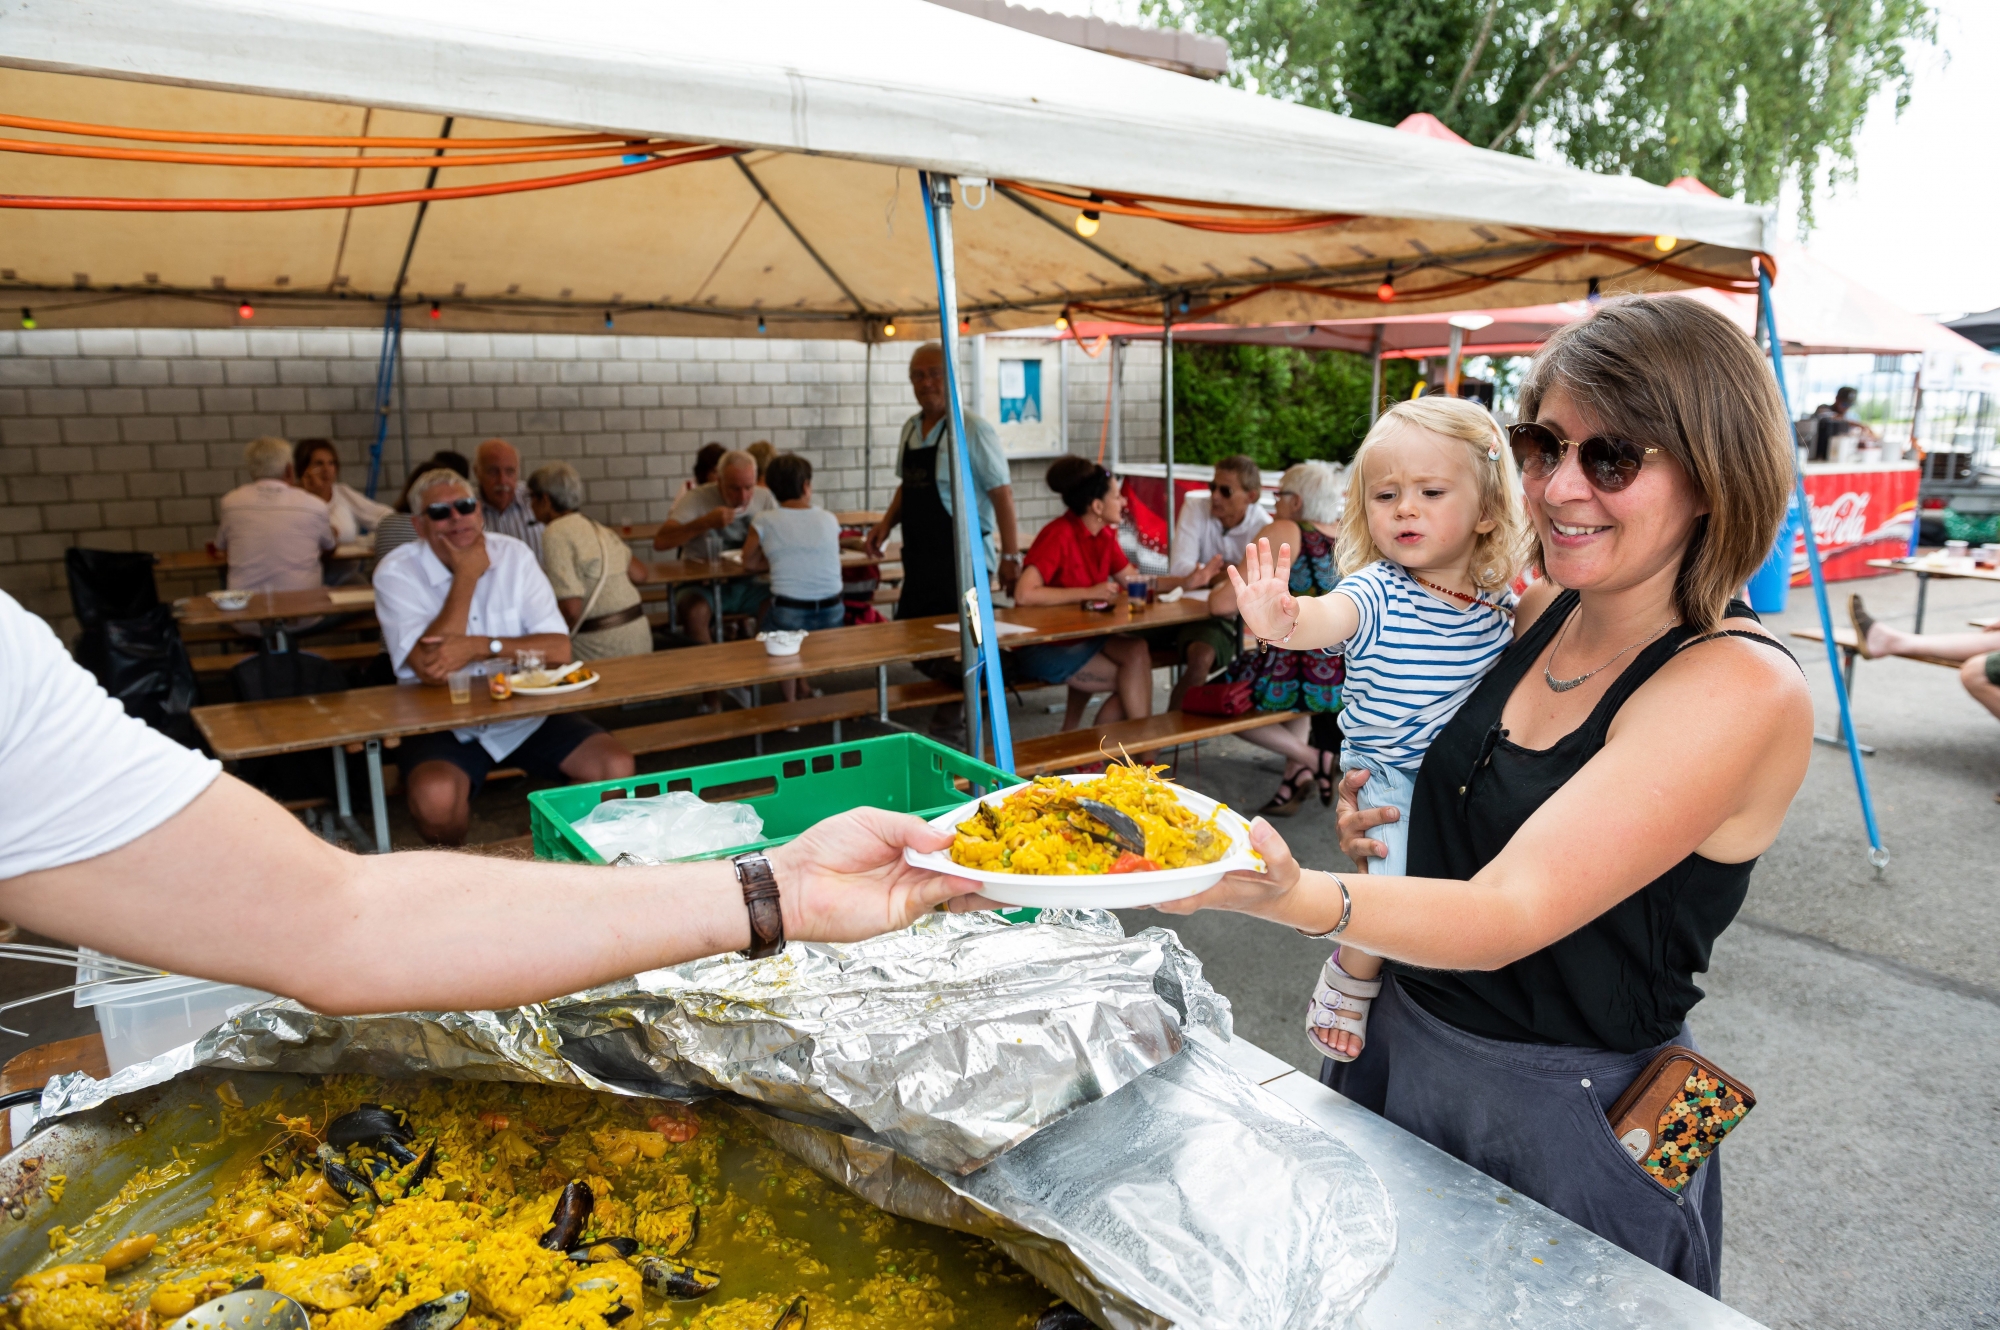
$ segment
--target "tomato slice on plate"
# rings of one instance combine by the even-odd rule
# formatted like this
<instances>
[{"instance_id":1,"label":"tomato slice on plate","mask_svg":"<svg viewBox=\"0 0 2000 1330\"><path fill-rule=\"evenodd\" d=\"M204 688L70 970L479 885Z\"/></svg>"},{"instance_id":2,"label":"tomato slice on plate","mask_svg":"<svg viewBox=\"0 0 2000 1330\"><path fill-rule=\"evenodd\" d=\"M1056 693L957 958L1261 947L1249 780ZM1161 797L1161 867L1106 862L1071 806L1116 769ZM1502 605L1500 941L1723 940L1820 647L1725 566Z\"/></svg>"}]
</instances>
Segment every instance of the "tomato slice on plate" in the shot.
<instances>
[{"instance_id":1,"label":"tomato slice on plate","mask_svg":"<svg viewBox=\"0 0 2000 1330\"><path fill-rule=\"evenodd\" d=\"M1121 874L1145 871L1159 871L1159 865L1150 859L1125 850L1108 871L1112 874Z\"/></svg>"}]
</instances>

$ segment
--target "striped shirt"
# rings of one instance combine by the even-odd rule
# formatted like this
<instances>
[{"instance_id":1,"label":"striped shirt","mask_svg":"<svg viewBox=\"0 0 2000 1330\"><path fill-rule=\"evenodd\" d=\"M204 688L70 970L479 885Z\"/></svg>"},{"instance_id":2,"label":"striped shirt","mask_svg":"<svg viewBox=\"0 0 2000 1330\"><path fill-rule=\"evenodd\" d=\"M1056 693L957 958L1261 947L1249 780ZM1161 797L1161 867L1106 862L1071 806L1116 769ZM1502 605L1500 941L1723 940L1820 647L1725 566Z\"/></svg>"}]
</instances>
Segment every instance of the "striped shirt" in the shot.
<instances>
[{"instance_id":1,"label":"striped shirt","mask_svg":"<svg viewBox=\"0 0 2000 1330\"><path fill-rule=\"evenodd\" d=\"M1345 651L1346 669L1340 725L1345 743L1390 767L1416 768L1430 744L1513 640L1513 619L1495 607L1511 608L1517 599L1509 591L1474 606L1446 602L1417 585L1408 571L1389 560L1381 560L1338 582L1334 592L1347 596L1359 611L1359 629L1337 651Z\"/></svg>"}]
</instances>

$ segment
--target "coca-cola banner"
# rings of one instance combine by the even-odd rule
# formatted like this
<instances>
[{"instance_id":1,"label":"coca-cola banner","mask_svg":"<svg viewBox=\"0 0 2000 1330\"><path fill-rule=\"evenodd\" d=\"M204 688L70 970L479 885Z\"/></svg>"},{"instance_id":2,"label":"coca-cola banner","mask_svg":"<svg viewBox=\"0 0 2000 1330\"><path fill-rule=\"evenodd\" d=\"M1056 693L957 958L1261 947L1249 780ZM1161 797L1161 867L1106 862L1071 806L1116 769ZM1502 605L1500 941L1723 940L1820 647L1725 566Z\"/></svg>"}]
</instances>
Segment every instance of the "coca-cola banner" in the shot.
<instances>
[{"instance_id":1,"label":"coca-cola banner","mask_svg":"<svg viewBox=\"0 0 2000 1330\"><path fill-rule=\"evenodd\" d=\"M1885 570L1868 567L1868 560L1903 556L1907 551L1912 521L1916 510L1919 474L1916 464L1883 464L1821 471L1809 468L1804 481L1811 508L1811 523L1827 581L1849 580L1882 575ZM1810 579L1802 534L1794 543L1792 586L1806 586Z\"/></svg>"}]
</instances>

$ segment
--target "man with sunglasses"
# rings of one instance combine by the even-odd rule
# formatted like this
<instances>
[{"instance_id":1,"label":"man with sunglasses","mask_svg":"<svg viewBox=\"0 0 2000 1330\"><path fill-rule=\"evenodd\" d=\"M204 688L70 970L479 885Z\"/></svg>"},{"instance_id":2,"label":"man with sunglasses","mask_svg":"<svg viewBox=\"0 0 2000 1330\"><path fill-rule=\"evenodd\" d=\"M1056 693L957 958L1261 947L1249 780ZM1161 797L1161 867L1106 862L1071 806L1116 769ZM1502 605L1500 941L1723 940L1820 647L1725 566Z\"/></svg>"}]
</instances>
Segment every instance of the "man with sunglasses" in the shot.
<instances>
[{"instance_id":1,"label":"man with sunglasses","mask_svg":"<svg viewBox=\"0 0 2000 1330\"><path fill-rule=\"evenodd\" d=\"M1216 559L1224 566L1241 565L1247 547L1272 520L1270 512L1259 506L1262 474L1253 458L1238 454L1217 461L1208 495L1191 494L1182 504L1169 570L1171 576L1187 577ZM1233 624L1213 618L1181 627L1173 642L1185 668L1170 698L1170 708L1177 708L1185 688L1205 682L1216 670L1228 665L1237 653L1237 639Z\"/></svg>"},{"instance_id":2,"label":"man with sunglasses","mask_svg":"<svg viewBox=\"0 0 2000 1330\"><path fill-rule=\"evenodd\" d=\"M571 661L571 640L551 587L530 547L516 538L486 531L479 498L465 478L444 469L419 475L409 494L417 540L383 558L375 572L376 609L385 645L400 681L442 686L452 673L488 661L497 669L522 649L539 652L549 666ZM423 837L436 844L462 844L468 828L470 800L491 770L502 765L521 766L534 777L579 783L628 777L635 770L632 756L615 738L579 716L564 713L406 738L399 751L410 811Z\"/></svg>"}]
</instances>

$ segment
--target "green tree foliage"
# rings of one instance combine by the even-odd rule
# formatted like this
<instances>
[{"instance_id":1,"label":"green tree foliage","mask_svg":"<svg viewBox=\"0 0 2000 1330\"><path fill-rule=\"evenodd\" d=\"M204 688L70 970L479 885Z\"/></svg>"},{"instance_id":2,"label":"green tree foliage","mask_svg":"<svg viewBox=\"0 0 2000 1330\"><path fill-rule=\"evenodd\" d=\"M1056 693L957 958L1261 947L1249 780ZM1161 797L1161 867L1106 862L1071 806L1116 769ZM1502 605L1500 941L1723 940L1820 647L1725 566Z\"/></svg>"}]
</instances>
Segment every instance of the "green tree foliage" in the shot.
<instances>
[{"instance_id":1,"label":"green tree foliage","mask_svg":"<svg viewBox=\"0 0 2000 1330\"><path fill-rule=\"evenodd\" d=\"M1347 460L1367 431L1370 370L1366 356L1257 345L1181 344L1175 348L1174 383L1176 460L1211 463L1238 452L1253 457L1262 467L1277 469L1307 459ZM1391 399L1409 395L1417 376L1413 362L1393 360L1384 362L1384 391Z\"/></svg>"},{"instance_id":2,"label":"green tree foliage","mask_svg":"<svg viewBox=\"0 0 2000 1330\"><path fill-rule=\"evenodd\" d=\"M1816 184L1852 177L1855 136L1877 91L1894 88L1898 113L1909 100L1909 48L1935 39L1935 16L1925 0L1145 0L1151 18L1220 35L1232 46L1234 81L1267 94L1391 126L1413 112L1429 112L1475 145L1527 155L1544 148L1594 172L1631 174L1658 183L1691 174L1722 194L1768 204L1788 179L1798 184L1808 225Z\"/></svg>"}]
</instances>

